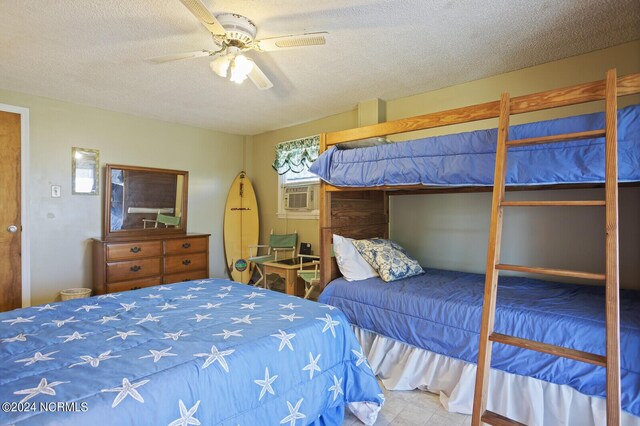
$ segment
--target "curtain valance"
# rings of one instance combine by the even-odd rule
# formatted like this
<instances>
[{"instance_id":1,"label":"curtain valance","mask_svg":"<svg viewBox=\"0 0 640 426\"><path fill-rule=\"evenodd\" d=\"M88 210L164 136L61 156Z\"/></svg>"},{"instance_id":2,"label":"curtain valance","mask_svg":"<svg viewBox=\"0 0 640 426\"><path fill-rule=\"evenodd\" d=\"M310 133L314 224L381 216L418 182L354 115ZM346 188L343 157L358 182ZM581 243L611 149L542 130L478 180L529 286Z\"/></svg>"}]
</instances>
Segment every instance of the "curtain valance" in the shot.
<instances>
[{"instance_id":1,"label":"curtain valance","mask_svg":"<svg viewBox=\"0 0 640 426\"><path fill-rule=\"evenodd\" d=\"M307 170L310 166L317 158L319 154L320 138L318 135L298 139L289 141L278 144L275 149L275 159L272 166L277 173L282 175L290 171L296 173L300 173Z\"/></svg>"}]
</instances>

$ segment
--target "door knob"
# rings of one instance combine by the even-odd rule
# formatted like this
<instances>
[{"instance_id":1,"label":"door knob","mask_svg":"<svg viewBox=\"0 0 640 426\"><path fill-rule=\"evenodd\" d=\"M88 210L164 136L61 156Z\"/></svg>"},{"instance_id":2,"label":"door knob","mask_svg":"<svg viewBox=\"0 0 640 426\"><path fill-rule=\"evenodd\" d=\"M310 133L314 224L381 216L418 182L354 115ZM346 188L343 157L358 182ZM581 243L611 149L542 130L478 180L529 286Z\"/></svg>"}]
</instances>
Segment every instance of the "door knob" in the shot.
<instances>
[{"instance_id":1,"label":"door knob","mask_svg":"<svg viewBox=\"0 0 640 426\"><path fill-rule=\"evenodd\" d=\"M11 225L7 227L7 231L11 233L16 233L18 229L19 228L15 225Z\"/></svg>"}]
</instances>

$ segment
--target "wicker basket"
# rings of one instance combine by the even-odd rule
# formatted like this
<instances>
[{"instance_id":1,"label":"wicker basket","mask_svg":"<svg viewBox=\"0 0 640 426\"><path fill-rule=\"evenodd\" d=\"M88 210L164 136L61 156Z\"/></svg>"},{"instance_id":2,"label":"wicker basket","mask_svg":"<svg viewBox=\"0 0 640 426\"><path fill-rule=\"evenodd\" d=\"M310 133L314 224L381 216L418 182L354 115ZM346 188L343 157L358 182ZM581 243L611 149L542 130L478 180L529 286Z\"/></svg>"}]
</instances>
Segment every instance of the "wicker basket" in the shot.
<instances>
[{"instance_id":1,"label":"wicker basket","mask_svg":"<svg viewBox=\"0 0 640 426\"><path fill-rule=\"evenodd\" d=\"M62 302L63 301L81 298L89 297L92 291L91 289L83 288L70 288L72 289L67 289L60 292Z\"/></svg>"}]
</instances>

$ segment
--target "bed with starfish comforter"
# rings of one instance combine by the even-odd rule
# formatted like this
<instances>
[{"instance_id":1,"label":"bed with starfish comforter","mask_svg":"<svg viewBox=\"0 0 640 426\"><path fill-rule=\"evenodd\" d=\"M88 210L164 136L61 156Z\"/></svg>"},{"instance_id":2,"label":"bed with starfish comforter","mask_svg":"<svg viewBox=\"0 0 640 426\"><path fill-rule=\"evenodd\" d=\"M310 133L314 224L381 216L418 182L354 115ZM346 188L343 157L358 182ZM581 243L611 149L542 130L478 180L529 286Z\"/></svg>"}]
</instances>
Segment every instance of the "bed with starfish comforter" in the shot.
<instances>
[{"instance_id":1,"label":"bed with starfish comforter","mask_svg":"<svg viewBox=\"0 0 640 426\"><path fill-rule=\"evenodd\" d=\"M16 310L0 314L0 424L37 425L117 424L156 425L264 425L341 424L346 405L367 423L373 423L383 400L379 386L343 314L329 306L225 280L212 279L149 288Z\"/></svg>"}]
</instances>

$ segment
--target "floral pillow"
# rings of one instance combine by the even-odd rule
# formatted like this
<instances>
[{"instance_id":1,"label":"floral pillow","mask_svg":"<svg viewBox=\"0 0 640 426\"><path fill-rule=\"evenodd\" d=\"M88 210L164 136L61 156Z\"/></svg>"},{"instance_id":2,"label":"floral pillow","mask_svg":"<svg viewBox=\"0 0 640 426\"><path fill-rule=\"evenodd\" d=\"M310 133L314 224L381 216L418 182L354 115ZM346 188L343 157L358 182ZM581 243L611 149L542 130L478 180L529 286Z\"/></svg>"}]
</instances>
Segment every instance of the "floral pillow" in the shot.
<instances>
[{"instance_id":1,"label":"floral pillow","mask_svg":"<svg viewBox=\"0 0 640 426\"><path fill-rule=\"evenodd\" d=\"M373 238L374 239L354 240L353 244L358 251L362 256L378 273L385 282L393 281L423 273L424 271L417 261L407 254L406 250L399 245L391 241L383 239Z\"/></svg>"}]
</instances>

